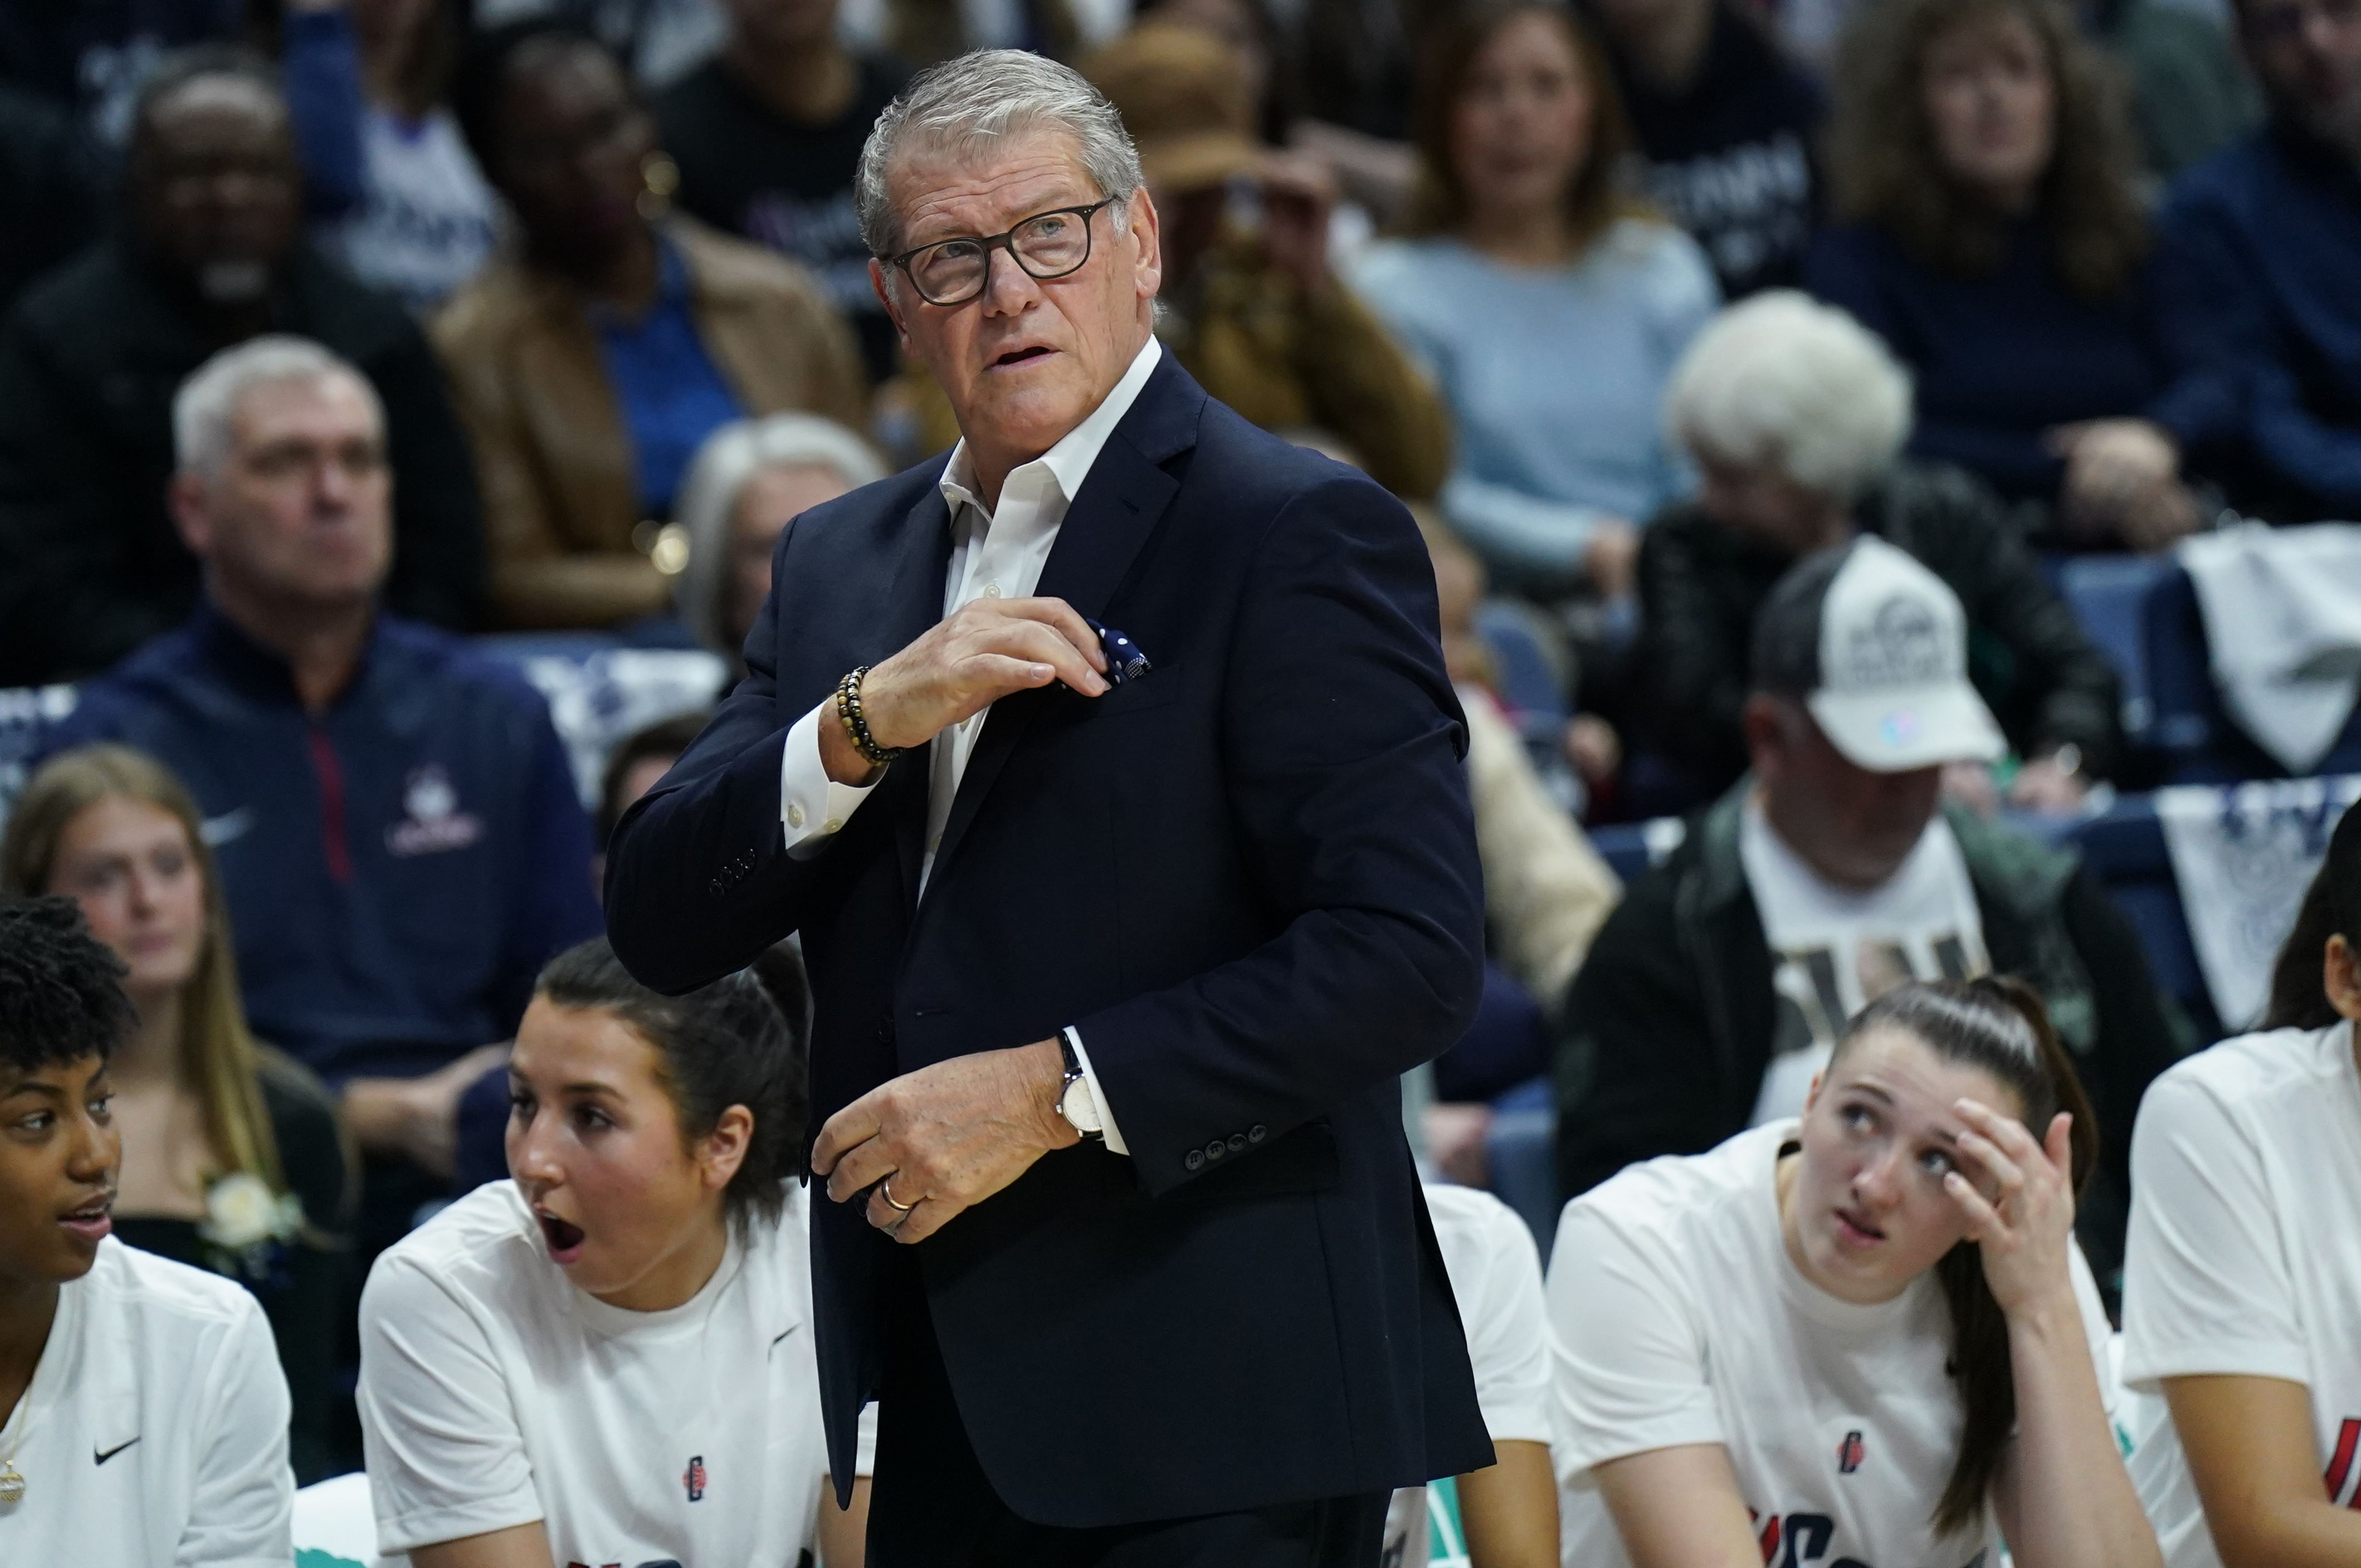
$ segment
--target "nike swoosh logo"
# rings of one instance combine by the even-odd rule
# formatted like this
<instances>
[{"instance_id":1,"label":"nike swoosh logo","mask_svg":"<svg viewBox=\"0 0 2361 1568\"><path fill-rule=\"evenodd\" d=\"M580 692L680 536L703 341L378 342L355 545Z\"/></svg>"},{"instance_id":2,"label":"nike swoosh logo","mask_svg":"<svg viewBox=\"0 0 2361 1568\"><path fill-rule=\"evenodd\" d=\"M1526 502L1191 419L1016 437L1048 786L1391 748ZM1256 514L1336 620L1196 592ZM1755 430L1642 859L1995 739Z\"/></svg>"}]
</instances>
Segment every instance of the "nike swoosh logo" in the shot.
<instances>
[{"instance_id":1,"label":"nike swoosh logo","mask_svg":"<svg viewBox=\"0 0 2361 1568\"><path fill-rule=\"evenodd\" d=\"M788 1328L774 1337L766 1350L766 1356L769 1350L774 1350L777 1344L790 1337L796 1331L796 1327L800 1325L792 1325Z\"/></svg>"},{"instance_id":2,"label":"nike swoosh logo","mask_svg":"<svg viewBox=\"0 0 2361 1568\"><path fill-rule=\"evenodd\" d=\"M141 1440L137 1436L113 1449L103 1452L93 1451L95 1465L102 1465Z\"/></svg>"}]
</instances>

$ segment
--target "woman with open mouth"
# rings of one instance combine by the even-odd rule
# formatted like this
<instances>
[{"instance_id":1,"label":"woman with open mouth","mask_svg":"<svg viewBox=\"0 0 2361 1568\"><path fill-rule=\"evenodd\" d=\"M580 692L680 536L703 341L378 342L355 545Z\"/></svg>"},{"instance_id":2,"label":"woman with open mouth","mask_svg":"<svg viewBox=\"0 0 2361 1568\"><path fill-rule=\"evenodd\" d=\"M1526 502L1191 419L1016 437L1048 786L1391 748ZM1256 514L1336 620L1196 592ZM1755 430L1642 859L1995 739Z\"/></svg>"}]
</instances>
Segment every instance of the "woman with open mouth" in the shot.
<instances>
[{"instance_id":1,"label":"woman with open mouth","mask_svg":"<svg viewBox=\"0 0 2361 1568\"><path fill-rule=\"evenodd\" d=\"M2011 978L1906 985L1869 1004L1849 1025L1798 1120L1766 1123L1700 1156L1665 1157L1633 1167L1567 1205L1552 1257L1546 1289L1554 1331L1554 1453L1560 1485L1563 1562L1584 1568L1747 1568L1770 1561L1917 1568L1995 1568L2004 1543L2021 1568L2159 1568L2160 1554L2118 1450L2104 1366L2109 1323L2071 1230L2076 1193L2098 1155L2098 1137L2082 1089L2035 992Z\"/></svg>"},{"instance_id":2,"label":"woman with open mouth","mask_svg":"<svg viewBox=\"0 0 2361 1568\"><path fill-rule=\"evenodd\" d=\"M833 1568L857 1568L864 1552L869 1437L865 1424L848 1509L831 1487L818 1400L805 1199L796 1180L804 1141L807 992L800 963L786 950L684 997L663 997L634 981L601 938L565 952L544 970L512 1049L507 1154L512 1180L489 1183L452 1205L379 1257L362 1298L359 1402L380 1553L425 1568L555 1568L570 1563L792 1563L806 1550Z\"/></svg>"},{"instance_id":3,"label":"woman with open mouth","mask_svg":"<svg viewBox=\"0 0 2361 1568\"><path fill-rule=\"evenodd\" d=\"M291 1563L293 1482L289 1462L290 1398L263 1310L249 1293L221 1276L127 1246L111 1234L123 1145L111 1111L110 1057L137 1024L119 959L90 933L71 900L0 898L0 1563L137 1568Z\"/></svg>"}]
</instances>

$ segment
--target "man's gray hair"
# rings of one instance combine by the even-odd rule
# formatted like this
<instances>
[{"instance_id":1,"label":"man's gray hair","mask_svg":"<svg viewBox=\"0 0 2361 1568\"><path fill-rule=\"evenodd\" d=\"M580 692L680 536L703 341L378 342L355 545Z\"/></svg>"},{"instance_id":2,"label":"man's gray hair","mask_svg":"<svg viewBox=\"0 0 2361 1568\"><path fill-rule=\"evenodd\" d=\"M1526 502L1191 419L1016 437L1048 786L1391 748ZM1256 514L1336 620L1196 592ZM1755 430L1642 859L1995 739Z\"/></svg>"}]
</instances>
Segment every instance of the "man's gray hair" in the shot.
<instances>
[{"instance_id":1,"label":"man's gray hair","mask_svg":"<svg viewBox=\"0 0 2361 1568\"><path fill-rule=\"evenodd\" d=\"M816 466L835 471L853 489L887 477L887 467L861 436L836 422L810 413L782 412L761 419L732 422L709 435L697 453L681 490L675 515L686 533L687 557L675 586L675 604L700 642L729 658L739 652L727 642L721 606L729 587L733 515L746 486L760 472L773 467Z\"/></svg>"},{"instance_id":2,"label":"man's gray hair","mask_svg":"<svg viewBox=\"0 0 2361 1568\"><path fill-rule=\"evenodd\" d=\"M218 473L230 451L237 406L248 391L262 385L317 379L331 375L347 376L360 387L382 426L383 405L371 383L355 366L313 340L290 334L264 334L216 353L183 381L175 395L172 415L177 466L181 470L206 474Z\"/></svg>"},{"instance_id":3,"label":"man's gray hair","mask_svg":"<svg viewBox=\"0 0 2361 1568\"><path fill-rule=\"evenodd\" d=\"M992 145L1047 129L1071 137L1078 159L1103 196L1126 200L1143 181L1138 154L1117 110L1106 97L1071 68L1027 51L998 49L964 54L921 73L881 114L863 148L855 181L856 207L862 236L872 254L883 258L903 248L901 216L892 207L889 181L896 159L914 150L943 150L972 159ZM1127 222L1128 213L1119 204L1110 215L1118 227Z\"/></svg>"},{"instance_id":4,"label":"man's gray hair","mask_svg":"<svg viewBox=\"0 0 2361 1568\"><path fill-rule=\"evenodd\" d=\"M1665 421L1672 437L1701 459L1747 467L1766 466L1847 508L1888 470L1905 442L1912 422L1912 378L1880 339L1846 313L1794 291L1771 291L1727 309L1700 332L1675 367L1666 394Z\"/></svg>"}]
</instances>

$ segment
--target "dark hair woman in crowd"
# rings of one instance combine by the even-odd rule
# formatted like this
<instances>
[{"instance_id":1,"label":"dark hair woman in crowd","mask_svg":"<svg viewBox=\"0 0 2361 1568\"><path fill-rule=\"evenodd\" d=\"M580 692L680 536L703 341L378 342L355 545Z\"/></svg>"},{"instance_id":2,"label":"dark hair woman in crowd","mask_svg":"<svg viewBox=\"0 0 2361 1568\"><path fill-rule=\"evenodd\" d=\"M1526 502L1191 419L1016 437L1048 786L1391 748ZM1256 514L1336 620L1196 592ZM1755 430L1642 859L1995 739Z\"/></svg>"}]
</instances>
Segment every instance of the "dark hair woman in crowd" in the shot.
<instances>
[{"instance_id":1,"label":"dark hair woman in crowd","mask_svg":"<svg viewBox=\"0 0 2361 1568\"><path fill-rule=\"evenodd\" d=\"M308 1483L335 1473L333 1397L340 1312L347 1310L348 1231L356 1190L352 1157L326 1091L303 1067L257 1042L247 1026L224 888L193 799L168 769L130 749L104 744L64 752L39 768L15 804L0 843L0 894L60 894L75 900L90 930L122 959L137 1024L113 1053L113 1121L124 1146L114 1211L115 1234L130 1245L236 1278L263 1304L294 1402L290 1450L298 1481Z\"/></svg>"},{"instance_id":2,"label":"dark hair woman in crowd","mask_svg":"<svg viewBox=\"0 0 2361 1568\"><path fill-rule=\"evenodd\" d=\"M2202 517L2172 438L2152 417L2166 375L2150 326L2145 286L2150 231L2138 188L2136 150L2116 80L2057 0L1897 0L1866 9L1844 44L1831 148L1839 225L1819 237L1806 273L1811 290L1875 329L1916 374L1916 415L1911 452L1966 466L2011 498L2048 503L2069 540L2154 548L2193 529Z\"/></svg>"},{"instance_id":3,"label":"dark hair woman in crowd","mask_svg":"<svg viewBox=\"0 0 2361 1568\"><path fill-rule=\"evenodd\" d=\"M2098 1134L2070 1060L2033 990L2010 978L1906 985L1869 1004L1845 1030L1799 1121L1770 1122L1697 1157L1669 1157L1632 1167L1567 1205L1549 1272L1565 1562L1599 1568L1760 1563L1791 1540L1795 1562L1993 1563L2005 1545L2023 1568L2154 1568L2158 1552L2118 1452L2101 1378L2109 1325L2071 1232L2076 1193L2097 1157Z\"/></svg>"},{"instance_id":4,"label":"dark hair woman in crowd","mask_svg":"<svg viewBox=\"0 0 2361 1568\"><path fill-rule=\"evenodd\" d=\"M618 60L592 37L560 22L538 19L494 28L478 38L459 68L452 108L478 160L517 219L519 244L449 302L433 329L474 443L484 494L495 611L507 625L604 626L664 612L680 561L651 557L659 532L640 525L669 517L696 450L711 432L739 418L806 409L860 429L866 424L866 382L850 329L810 272L783 257L710 230L667 205L678 172L656 146L654 122Z\"/></svg>"},{"instance_id":5,"label":"dark hair woman in crowd","mask_svg":"<svg viewBox=\"0 0 2361 1568\"><path fill-rule=\"evenodd\" d=\"M2361 1553L2361 1061L2356 1061L2356 1020L2361 1020L2361 808L2344 813L2277 962L2269 1005L2260 1030L2191 1056L2157 1080L2142 1102L2132 1147L2134 1198L2126 1250L2124 1380L2146 1398L2135 1407L2133 1470L2172 1568L2347 1563Z\"/></svg>"},{"instance_id":6,"label":"dark hair woman in crowd","mask_svg":"<svg viewBox=\"0 0 2361 1568\"><path fill-rule=\"evenodd\" d=\"M551 1568L566 1563L787 1561L810 1547L832 1568L860 1563L866 1517L865 1482L840 1510L829 1487L818 1399L802 1161L807 993L791 951L678 998L647 991L598 938L558 956L543 973L511 1056L510 1179L478 1188L379 1257L362 1298L360 1408L380 1550L424 1568ZM872 1440L865 1430L857 1473L865 1476Z\"/></svg>"},{"instance_id":7,"label":"dark hair woman in crowd","mask_svg":"<svg viewBox=\"0 0 2361 1568\"><path fill-rule=\"evenodd\" d=\"M1521 0L1478 6L1434 33L1426 50L1415 128L1421 171L1408 237L1371 246L1351 281L1435 377L1455 423L1456 464L1439 499L1446 521L1484 559L1497 582L1514 590L1557 598L1587 589L1611 598L1629 594L1640 522L1688 491L1692 481L1663 433L1659 401L1674 364L1719 302L1711 268L1693 240L1624 193L1621 173L1634 146L1606 60L1586 25L1564 6Z\"/></svg>"}]
</instances>

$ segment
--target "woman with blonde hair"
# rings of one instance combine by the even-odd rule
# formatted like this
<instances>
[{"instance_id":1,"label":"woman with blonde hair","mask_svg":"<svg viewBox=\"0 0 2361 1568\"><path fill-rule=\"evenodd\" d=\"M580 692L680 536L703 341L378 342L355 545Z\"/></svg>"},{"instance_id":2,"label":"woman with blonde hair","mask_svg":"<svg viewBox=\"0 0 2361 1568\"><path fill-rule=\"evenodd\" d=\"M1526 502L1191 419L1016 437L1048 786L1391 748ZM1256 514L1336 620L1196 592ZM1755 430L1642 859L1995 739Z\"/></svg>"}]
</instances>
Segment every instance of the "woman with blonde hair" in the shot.
<instances>
[{"instance_id":1,"label":"woman with blonde hair","mask_svg":"<svg viewBox=\"0 0 2361 1568\"><path fill-rule=\"evenodd\" d=\"M337 1315L346 1282L345 1232L354 1190L350 1157L329 1095L303 1068L255 1041L246 1023L223 889L196 806L181 783L148 756L117 745L68 751L39 768L17 799L0 839L0 895L60 894L76 900L92 932L122 959L139 1026L113 1057L114 1115L124 1146L115 1206L115 1234L129 1245L238 1279L261 1301L294 1399L291 1454L300 1482L332 1474L329 1427Z\"/></svg>"},{"instance_id":2,"label":"woman with blonde hair","mask_svg":"<svg viewBox=\"0 0 2361 1568\"><path fill-rule=\"evenodd\" d=\"M1962 466L2009 498L2049 504L2070 539L2156 548L2198 526L2203 512L2182 479L2148 297L2149 226L2140 192L2134 140L2117 82L2057 0L1896 0L1867 11L1844 44L1831 148L1839 224L1817 240L1806 272L1809 289L1874 329L1913 372L1917 398L1911 454Z\"/></svg>"}]
</instances>

